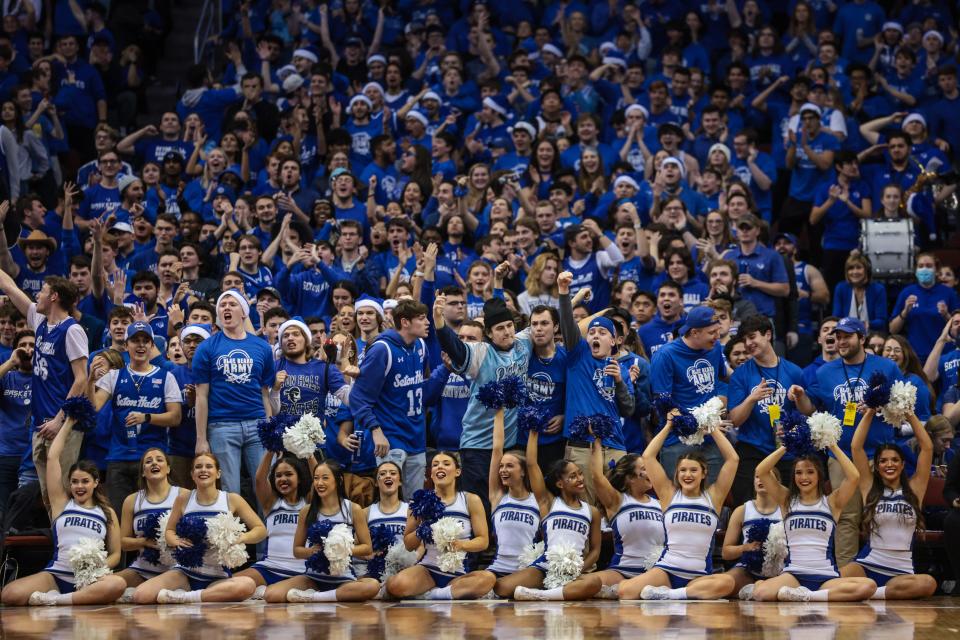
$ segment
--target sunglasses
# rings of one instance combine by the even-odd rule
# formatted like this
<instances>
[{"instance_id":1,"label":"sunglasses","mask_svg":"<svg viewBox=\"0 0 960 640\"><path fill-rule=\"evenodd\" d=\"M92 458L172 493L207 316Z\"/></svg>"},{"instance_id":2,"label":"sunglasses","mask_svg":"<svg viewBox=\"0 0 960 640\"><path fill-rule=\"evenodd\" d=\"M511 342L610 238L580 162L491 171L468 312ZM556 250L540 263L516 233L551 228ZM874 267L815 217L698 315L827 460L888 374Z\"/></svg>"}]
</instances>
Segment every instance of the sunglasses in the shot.
<instances>
[{"instance_id":1,"label":"sunglasses","mask_svg":"<svg viewBox=\"0 0 960 640\"><path fill-rule=\"evenodd\" d=\"M742 224L737 226L738 230L745 231L749 231L754 229L756 228L752 225L746 224Z\"/></svg>"}]
</instances>

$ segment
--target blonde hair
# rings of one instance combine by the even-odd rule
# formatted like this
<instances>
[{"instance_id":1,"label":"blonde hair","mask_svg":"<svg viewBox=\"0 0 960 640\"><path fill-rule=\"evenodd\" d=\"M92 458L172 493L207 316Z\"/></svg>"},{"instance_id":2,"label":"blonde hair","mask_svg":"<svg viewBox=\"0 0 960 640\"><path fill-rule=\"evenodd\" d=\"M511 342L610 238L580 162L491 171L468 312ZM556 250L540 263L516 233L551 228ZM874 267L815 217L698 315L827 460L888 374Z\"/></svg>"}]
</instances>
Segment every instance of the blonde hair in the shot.
<instances>
[{"instance_id":1,"label":"blonde hair","mask_svg":"<svg viewBox=\"0 0 960 640\"><path fill-rule=\"evenodd\" d=\"M560 259L554 253L542 253L534 260L526 279L526 290L529 296L533 297L538 296L544 293L543 287L540 281L540 277L547 265L548 261L552 260L557 263L558 273L561 265ZM558 297L558 284L555 282L546 293L554 297Z\"/></svg>"}]
</instances>

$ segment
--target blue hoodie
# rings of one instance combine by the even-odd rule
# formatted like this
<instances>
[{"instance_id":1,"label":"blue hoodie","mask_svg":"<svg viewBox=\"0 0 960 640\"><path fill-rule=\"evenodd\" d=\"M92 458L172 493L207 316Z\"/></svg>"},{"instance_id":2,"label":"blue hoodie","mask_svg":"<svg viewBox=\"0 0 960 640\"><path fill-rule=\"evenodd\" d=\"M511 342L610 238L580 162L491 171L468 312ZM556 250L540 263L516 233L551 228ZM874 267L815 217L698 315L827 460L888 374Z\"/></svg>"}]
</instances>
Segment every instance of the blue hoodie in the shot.
<instances>
[{"instance_id":1,"label":"blue hoodie","mask_svg":"<svg viewBox=\"0 0 960 640\"><path fill-rule=\"evenodd\" d=\"M391 449L400 449L410 454L425 453L426 441L426 431L423 396L427 358L426 342L421 338L408 345L396 330L389 330L379 335L366 349L360 367L360 373L351 391L350 406L358 428L366 430L381 428L385 437L389 440Z\"/></svg>"}]
</instances>

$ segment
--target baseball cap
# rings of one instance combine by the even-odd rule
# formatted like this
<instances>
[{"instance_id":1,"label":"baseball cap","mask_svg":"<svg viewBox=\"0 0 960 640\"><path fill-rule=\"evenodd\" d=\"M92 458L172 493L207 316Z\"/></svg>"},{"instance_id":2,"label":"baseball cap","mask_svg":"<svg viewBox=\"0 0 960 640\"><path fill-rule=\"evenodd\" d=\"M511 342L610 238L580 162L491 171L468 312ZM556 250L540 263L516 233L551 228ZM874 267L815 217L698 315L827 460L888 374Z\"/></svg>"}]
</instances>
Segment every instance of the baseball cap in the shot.
<instances>
[{"instance_id":1,"label":"baseball cap","mask_svg":"<svg viewBox=\"0 0 960 640\"><path fill-rule=\"evenodd\" d=\"M841 319L837 324L831 333L843 332L846 333L856 333L862 336L866 335L866 327L862 321L853 317L847 317Z\"/></svg>"},{"instance_id":2,"label":"baseball cap","mask_svg":"<svg viewBox=\"0 0 960 640\"><path fill-rule=\"evenodd\" d=\"M794 234L790 233L779 233L775 236L774 243L775 243L781 239L784 239L796 246L800 246L797 238Z\"/></svg>"},{"instance_id":3,"label":"baseball cap","mask_svg":"<svg viewBox=\"0 0 960 640\"><path fill-rule=\"evenodd\" d=\"M127 327L126 335L126 339L129 340L136 335L142 333L147 335L152 342L155 338L152 327L147 323L140 321L133 323Z\"/></svg>"},{"instance_id":4,"label":"baseball cap","mask_svg":"<svg viewBox=\"0 0 960 640\"><path fill-rule=\"evenodd\" d=\"M595 327L599 327L608 331L611 336L616 336L617 332L613 321L606 317L601 316L593 319L588 326L588 330Z\"/></svg>"},{"instance_id":5,"label":"baseball cap","mask_svg":"<svg viewBox=\"0 0 960 640\"><path fill-rule=\"evenodd\" d=\"M690 330L704 328L712 326L718 322L715 318L715 313L714 309L704 306L697 306L690 311L687 315L684 323L680 329L680 335L684 336L688 334Z\"/></svg>"},{"instance_id":6,"label":"baseball cap","mask_svg":"<svg viewBox=\"0 0 960 640\"><path fill-rule=\"evenodd\" d=\"M262 295L267 294L271 295L277 299L278 301L282 301L282 297L279 291L275 287L267 286L260 289L257 293L256 297L259 301Z\"/></svg>"}]
</instances>

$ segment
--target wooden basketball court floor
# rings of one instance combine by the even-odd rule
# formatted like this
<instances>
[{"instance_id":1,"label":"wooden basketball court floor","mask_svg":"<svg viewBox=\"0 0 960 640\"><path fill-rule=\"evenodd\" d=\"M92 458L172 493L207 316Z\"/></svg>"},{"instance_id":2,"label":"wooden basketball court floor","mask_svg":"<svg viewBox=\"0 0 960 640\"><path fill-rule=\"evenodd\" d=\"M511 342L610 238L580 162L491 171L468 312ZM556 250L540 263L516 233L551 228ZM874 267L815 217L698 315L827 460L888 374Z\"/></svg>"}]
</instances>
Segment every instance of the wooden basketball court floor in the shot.
<instances>
[{"instance_id":1,"label":"wooden basketball court floor","mask_svg":"<svg viewBox=\"0 0 960 640\"><path fill-rule=\"evenodd\" d=\"M281 640L422 640L452 640L536 638L550 640L577 640L591 638L679 638L683 639L736 638L839 640L870 639L899 640L960 638L960 598L940 597L920 602L878 602L847 604L810 603L672 602L631 602L599 601L576 603L486 601L474 602L381 602L362 604L311 604L269 605L258 603L146 606L0 608L0 639L60 640L70 638L89 640L218 640L222 639Z\"/></svg>"}]
</instances>

